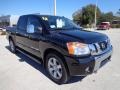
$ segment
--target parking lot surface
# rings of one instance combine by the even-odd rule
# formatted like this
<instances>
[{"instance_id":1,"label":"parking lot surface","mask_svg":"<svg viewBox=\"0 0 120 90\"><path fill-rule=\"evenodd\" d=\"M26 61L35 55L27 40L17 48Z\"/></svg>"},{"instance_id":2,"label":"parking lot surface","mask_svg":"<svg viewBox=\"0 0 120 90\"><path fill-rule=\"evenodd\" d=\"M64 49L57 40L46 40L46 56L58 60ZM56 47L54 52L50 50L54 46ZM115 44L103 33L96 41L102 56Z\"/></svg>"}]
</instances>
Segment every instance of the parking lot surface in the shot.
<instances>
[{"instance_id":1,"label":"parking lot surface","mask_svg":"<svg viewBox=\"0 0 120 90\"><path fill-rule=\"evenodd\" d=\"M76 76L78 77L73 77L68 84L58 85L53 82L48 78L46 73L42 66L24 55L20 53L15 54L17 55L11 53L9 50L8 43L5 36L0 36L0 90L120 90L120 29L110 29L112 30L103 31L99 30L98 32L104 33L108 35L110 38L114 48L113 56L112 57L111 62L108 63L104 66L96 73L83 78Z\"/></svg>"}]
</instances>

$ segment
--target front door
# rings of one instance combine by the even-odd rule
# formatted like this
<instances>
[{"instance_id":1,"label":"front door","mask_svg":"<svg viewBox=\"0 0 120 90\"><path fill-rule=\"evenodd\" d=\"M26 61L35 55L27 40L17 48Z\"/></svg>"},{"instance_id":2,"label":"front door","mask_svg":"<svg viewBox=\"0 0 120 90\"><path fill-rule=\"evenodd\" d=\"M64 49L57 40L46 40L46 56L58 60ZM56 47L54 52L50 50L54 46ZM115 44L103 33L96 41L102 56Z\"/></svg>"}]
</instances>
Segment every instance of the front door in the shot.
<instances>
[{"instance_id":1,"label":"front door","mask_svg":"<svg viewBox=\"0 0 120 90\"><path fill-rule=\"evenodd\" d=\"M27 31L29 36L29 40L28 41L27 46L29 46L29 52L39 57L41 57L41 52L40 51L39 44L41 41L41 39L40 39L42 35L42 32L41 34L38 28L42 28L41 21L40 23L40 18L39 18L35 16L32 16L32 15L28 17L28 19L27 26L32 25L33 25L34 31L31 33L28 32L30 31Z\"/></svg>"}]
</instances>

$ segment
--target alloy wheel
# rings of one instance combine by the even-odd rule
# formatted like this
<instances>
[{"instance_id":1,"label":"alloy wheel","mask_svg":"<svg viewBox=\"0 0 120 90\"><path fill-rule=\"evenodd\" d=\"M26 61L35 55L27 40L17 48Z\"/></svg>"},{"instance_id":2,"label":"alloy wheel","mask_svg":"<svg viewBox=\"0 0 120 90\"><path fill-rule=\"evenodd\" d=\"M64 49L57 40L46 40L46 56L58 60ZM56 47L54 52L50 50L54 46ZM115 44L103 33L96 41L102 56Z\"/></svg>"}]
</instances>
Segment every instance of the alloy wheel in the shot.
<instances>
[{"instance_id":1,"label":"alloy wheel","mask_svg":"<svg viewBox=\"0 0 120 90\"><path fill-rule=\"evenodd\" d=\"M61 79L62 75L62 67L60 63L56 58L52 57L50 59L49 57L48 64L48 70L51 76L55 78L56 79Z\"/></svg>"}]
</instances>

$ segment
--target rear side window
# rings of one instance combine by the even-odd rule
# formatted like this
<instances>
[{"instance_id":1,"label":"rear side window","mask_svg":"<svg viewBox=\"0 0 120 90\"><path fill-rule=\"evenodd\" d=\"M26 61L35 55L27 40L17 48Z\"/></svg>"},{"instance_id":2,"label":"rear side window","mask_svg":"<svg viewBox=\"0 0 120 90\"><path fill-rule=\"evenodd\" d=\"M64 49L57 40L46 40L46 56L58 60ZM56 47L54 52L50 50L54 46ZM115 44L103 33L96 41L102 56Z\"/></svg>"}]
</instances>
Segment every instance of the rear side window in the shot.
<instances>
[{"instance_id":1,"label":"rear side window","mask_svg":"<svg viewBox=\"0 0 120 90\"><path fill-rule=\"evenodd\" d=\"M21 16L18 22L18 29L24 31L26 31L27 23L27 16Z\"/></svg>"}]
</instances>

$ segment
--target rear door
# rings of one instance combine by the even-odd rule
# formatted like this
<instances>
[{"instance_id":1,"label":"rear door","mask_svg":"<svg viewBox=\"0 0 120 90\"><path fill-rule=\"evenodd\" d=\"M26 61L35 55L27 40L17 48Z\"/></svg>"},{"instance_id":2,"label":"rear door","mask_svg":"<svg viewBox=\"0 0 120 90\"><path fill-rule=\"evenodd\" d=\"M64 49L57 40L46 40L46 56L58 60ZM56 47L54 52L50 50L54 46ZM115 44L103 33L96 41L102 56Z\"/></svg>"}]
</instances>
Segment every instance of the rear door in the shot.
<instances>
[{"instance_id":1,"label":"rear door","mask_svg":"<svg viewBox=\"0 0 120 90\"><path fill-rule=\"evenodd\" d=\"M29 49L28 48L27 45L28 35L26 31L27 26L27 22L28 18L27 16L21 16L18 22L16 33L16 42L17 46L25 50Z\"/></svg>"}]
</instances>

